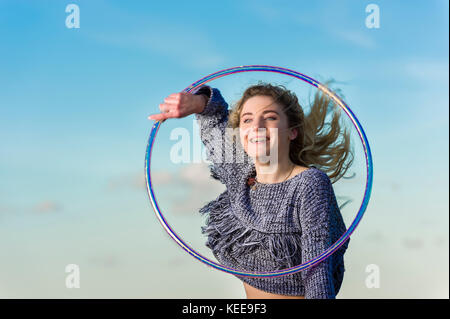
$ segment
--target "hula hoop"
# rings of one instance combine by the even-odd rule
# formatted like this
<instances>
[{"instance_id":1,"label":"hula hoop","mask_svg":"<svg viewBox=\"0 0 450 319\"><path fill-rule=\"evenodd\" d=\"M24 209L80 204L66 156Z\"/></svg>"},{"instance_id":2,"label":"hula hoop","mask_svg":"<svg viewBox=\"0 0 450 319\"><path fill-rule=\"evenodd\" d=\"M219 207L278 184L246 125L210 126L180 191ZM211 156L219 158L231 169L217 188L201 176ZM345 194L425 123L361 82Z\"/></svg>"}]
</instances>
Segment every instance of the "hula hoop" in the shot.
<instances>
[{"instance_id":1,"label":"hula hoop","mask_svg":"<svg viewBox=\"0 0 450 319\"><path fill-rule=\"evenodd\" d=\"M297 266L276 271L266 272L247 272L241 271L218 264L199 254L185 243L172 229L165 219L158 206L155 195L152 188L150 167L152 150L154 145L155 138L162 121L155 121L149 137L146 151L145 164L147 191L154 210L160 222L169 235L174 239L176 243L192 256L209 266L222 271L239 276L250 277L276 277L294 273L307 269L321 262L332 254L341 247L354 231L362 218L368 205L371 193L373 180L373 171L372 156L367 138L361 125L354 114L344 101L332 91L324 86L313 78L292 70L279 67L263 65L250 65L229 68L211 74L195 82L186 88L183 92L190 92L204 84L218 78L242 72L253 72L258 71L280 73L302 80L317 88L327 95L341 107L350 118L358 133L364 148L367 170L367 178L363 200L357 215L347 230L337 241L321 254L311 260Z\"/></svg>"}]
</instances>

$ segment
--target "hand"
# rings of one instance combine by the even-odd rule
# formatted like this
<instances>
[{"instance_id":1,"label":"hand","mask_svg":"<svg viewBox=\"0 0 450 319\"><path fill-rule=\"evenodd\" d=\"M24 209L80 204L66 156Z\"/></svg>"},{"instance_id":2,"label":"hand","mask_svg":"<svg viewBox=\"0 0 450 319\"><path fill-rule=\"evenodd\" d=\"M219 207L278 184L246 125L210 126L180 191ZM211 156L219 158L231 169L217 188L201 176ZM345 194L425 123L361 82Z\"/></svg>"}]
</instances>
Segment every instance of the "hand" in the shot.
<instances>
[{"instance_id":1,"label":"hand","mask_svg":"<svg viewBox=\"0 0 450 319\"><path fill-rule=\"evenodd\" d=\"M175 93L170 95L164 99L164 103L159 105L161 112L160 114L154 114L149 116L148 119L152 119L158 121L163 121L169 118L182 118L194 113L198 113L202 112L209 98L205 95L197 95L189 93L183 92L179 93Z\"/></svg>"}]
</instances>

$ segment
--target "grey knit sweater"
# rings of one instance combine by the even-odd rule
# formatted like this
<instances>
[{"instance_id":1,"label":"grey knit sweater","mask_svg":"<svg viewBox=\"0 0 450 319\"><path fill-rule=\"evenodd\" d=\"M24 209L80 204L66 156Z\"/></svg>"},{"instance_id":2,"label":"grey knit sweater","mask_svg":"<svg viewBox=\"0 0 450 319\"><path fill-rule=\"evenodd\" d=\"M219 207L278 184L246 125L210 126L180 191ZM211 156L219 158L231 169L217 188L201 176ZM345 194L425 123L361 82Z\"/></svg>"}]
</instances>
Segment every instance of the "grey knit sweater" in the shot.
<instances>
[{"instance_id":1,"label":"grey knit sweater","mask_svg":"<svg viewBox=\"0 0 450 319\"><path fill-rule=\"evenodd\" d=\"M200 213L207 216L206 225L202 227L202 233L207 235L206 246L211 249L220 264L239 270L255 272L274 271L292 267L313 259L333 244L346 230L329 177L322 171L314 166L283 182L270 184L257 183L254 190L249 185L249 180L256 176L256 172L253 160L247 156L240 143L233 143L231 138L225 134L229 115L228 106L218 89L204 86L192 93L197 94L207 94L209 100L204 110L195 115L200 128L200 137L206 148L208 158L212 163L210 167L212 177L219 180L226 186L226 191L200 209ZM264 291L277 294L303 296L307 299L335 298L340 288L344 273L344 253L348 245L348 240L335 253L317 265L296 273L277 277L255 277L235 276L250 285ZM230 148L233 152L232 162L225 154Z\"/></svg>"}]
</instances>

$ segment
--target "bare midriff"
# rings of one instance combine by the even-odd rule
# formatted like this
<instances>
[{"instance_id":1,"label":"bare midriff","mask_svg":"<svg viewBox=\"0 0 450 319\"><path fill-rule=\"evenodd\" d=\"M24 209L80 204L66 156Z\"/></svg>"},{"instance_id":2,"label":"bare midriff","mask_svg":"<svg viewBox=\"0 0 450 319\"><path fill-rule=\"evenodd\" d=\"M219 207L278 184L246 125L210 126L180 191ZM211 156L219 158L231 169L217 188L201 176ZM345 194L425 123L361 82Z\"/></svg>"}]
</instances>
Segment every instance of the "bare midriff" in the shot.
<instances>
[{"instance_id":1,"label":"bare midriff","mask_svg":"<svg viewBox=\"0 0 450 319\"><path fill-rule=\"evenodd\" d=\"M271 293L263 291L251 286L246 283L243 283L247 297L247 299L305 299L304 296L297 296L283 295Z\"/></svg>"}]
</instances>

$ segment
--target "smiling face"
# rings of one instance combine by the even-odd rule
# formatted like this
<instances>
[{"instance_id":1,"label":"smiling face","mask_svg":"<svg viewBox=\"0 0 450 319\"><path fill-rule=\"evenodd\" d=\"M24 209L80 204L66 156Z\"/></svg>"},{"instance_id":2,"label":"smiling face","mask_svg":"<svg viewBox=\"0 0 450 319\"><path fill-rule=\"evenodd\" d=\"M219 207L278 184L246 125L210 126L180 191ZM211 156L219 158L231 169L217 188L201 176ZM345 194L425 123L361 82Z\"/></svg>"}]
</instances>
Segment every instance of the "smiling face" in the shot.
<instances>
[{"instance_id":1,"label":"smiling face","mask_svg":"<svg viewBox=\"0 0 450 319\"><path fill-rule=\"evenodd\" d=\"M289 148L291 140L297 136L297 130L288 128L288 119L283 110L282 106L274 102L274 100L271 96L258 95L250 98L243 104L241 112L239 125L240 129L240 140L242 145L248 156L255 158L259 158L263 156L271 156L272 152L278 152L278 160L285 156L289 156Z\"/></svg>"}]
</instances>

